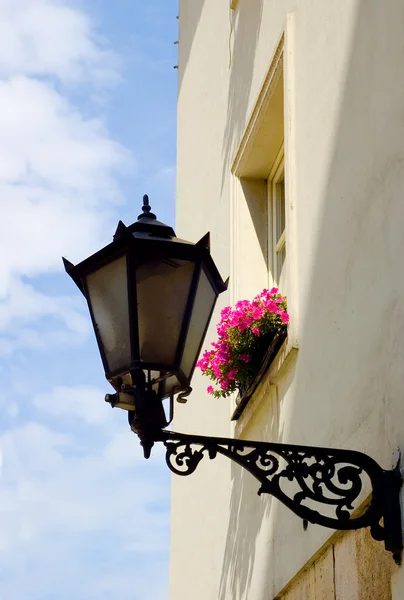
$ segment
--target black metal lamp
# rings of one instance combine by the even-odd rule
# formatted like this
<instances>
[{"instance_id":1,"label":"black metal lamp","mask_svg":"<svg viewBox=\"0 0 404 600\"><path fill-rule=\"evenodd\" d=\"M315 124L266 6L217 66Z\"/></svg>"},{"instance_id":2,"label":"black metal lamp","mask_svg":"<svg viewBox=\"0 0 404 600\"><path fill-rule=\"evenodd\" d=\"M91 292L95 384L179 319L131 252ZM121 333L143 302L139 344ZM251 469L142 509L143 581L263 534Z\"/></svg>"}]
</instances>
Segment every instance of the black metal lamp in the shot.
<instances>
[{"instance_id":1,"label":"black metal lamp","mask_svg":"<svg viewBox=\"0 0 404 600\"><path fill-rule=\"evenodd\" d=\"M178 239L172 228L158 221L150 208L148 196L144 195L142 213L135 223L127 227L120 221L112 242L76 266L64 259L65 269L86 297L106 376L117 393L107 395L106 400L115 406L137 413L137 424L145 429L140 412L150 427L167 425L160 400L178 393L180 402L190 390L190 382L217 297L226 287L210 255L208 234L195 244ZM146 432L142 432L146 454L149 454ZM146 415L151 410L150 405L154 407L154 413ZM129 415L133 426L133 414Z\"/></svg>"},{"instance_id":2,"label":"black metal lamp","mask_svg":"<svg viewBox=\"0 0 404 600\"><path fill-rule=\"evenodd\" d=\"M142 213L134 224L128 227L119 223L113 242L76 266L63 258L66 270L86 297L106 375L117 393L105 396L108 402L127 411L131 428L139 437L147 459L155 442L163 442L166 447L166 460L170 469L179 476L192 474L205 455L212 459L221 454L238 463L261 482L259 493L269 493L277 498L303 519L305 526L309 522L340 530L349 530L370 526L373 538L384 541L386 549L392 552L396 562L400 561L402 546L401 513L399 497L402 480L398 459L392 471L383 470L370 456L355 451L189 435L165 430L173 418L174 396L181 402L191 392L190 383L194 369L218 295L227 288L210 255L208 234L196 244L177 239L172 228L158 221L150 211L148 197L144 196ZM358 514L354 503L360 499L366 478L371 487L371 502ZM162 400L170 397L170 416L166 418Z\"/></svg>"}]
</instances>

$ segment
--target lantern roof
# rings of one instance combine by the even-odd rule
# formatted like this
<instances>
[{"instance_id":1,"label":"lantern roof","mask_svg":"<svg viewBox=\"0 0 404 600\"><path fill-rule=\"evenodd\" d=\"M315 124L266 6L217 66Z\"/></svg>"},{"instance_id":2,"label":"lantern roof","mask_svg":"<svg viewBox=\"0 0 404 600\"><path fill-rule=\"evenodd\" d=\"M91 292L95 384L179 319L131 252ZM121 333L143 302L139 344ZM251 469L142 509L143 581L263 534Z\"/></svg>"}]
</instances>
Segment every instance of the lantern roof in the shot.
<instances>
[{"instance_id":1,"label":"lantern roof","mask_svg":"<svg viewBox=\"0 0 404 600\"><path fill-rule=\"evenodd\" d=\"M177 237L173 228L159 221L151 210L148 195L143 195L143 201L142 212L134 223L128 226L119 220L112 242L78 264L74 265L63 256L62 260L66 271L83 293L82 276L93 269L93 267L109 261L114 255L118 256L128 244L136 247L136 254L145 258L169 253L173 258L195 260L202 259L209 271L218 293L227 289L227 281L223 282L222 278L210 254L210 233L205 234L197 243L190 242Z\"/></svg>"},{"instance_id":2,"label":"lantern roof","mask_svg":"<svg viewBox=\"0 0 404 600\"><path fill-rule=\"evenodd\" d=\"M142 212L138 217L137 221L128 227L124 225L122 221L119 222L117 230L113 239L117 239L130 233L135 237L151 236L162 238L177 238L173 228L157 220L156 215L151 212L148 195L143 195L143 201Z\"/></svg>"}]
</instances>

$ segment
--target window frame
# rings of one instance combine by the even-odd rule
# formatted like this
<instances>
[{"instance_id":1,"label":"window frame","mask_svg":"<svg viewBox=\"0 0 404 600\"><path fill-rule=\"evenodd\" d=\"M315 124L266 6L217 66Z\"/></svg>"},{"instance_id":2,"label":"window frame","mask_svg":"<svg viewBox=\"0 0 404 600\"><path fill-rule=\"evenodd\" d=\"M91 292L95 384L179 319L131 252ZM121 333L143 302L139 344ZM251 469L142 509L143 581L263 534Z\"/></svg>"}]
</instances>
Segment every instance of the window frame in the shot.
<instances>
[{"instance_id":1,"label":"window frame","mask_svg":"<svg viewBox=\"0 0 404 600\"><path fill-rule=\"evenodd\" d=\"M288 312L290 316L287 337L263 376L241 410L230 407L230 414L234 422L234 434L236 438L243 435L261 402L271 402L275 393L274 410L279 408L278 389L277 383L284 378L295 363L299 346L299 321L296 262L296 194L295 129L294 125L295 107L293 94L295 73L293 55L294 14L287 16L285 27L262 85L252 106L247 124L234 155L231 168L230 236L232 252L230 253L231 281L230 291L232 305L241 297L249 297L245 290L252 289L253 277L261 278L262 284L273 288L273 266L271 262L274 234L273 227L268 225L272 221L269 201L269 183L276 175L282 159L284 166L285 196L285 241L288 246L284 269L284 282L281 292L288 298ZM265 258L254 271L250 270L241 275L239 268L240 257L244 257L245 248L250 252L253 247L254 257ZM282 123L283 135L278 137L270 148L270 141L275 139L279 132L276 127L279 104L276 104L279 85L283 87L283 116ZM265 207L265 221L262 225L262 233L266 238L256 239L259 217L251 211L261 201ZM253 236L255 228L255 238L251 238L252 244L247 242L249 234Z\"/></svg>"},{"instance_id":2,"label":"window frame","mask_svg":"<svg viewBox=\"0 0 404 600\"><path fill-rule=\"evenodd\" d=\"M282 276L279 276L279 270L278 257L283 248L287 253L287 236L286 231L287 227L286 208L287 203L286 194L287 189L286 184L286 176L284 149L284 142L282 145L271 169L267 182L267 216L268 238L268 277L270 287L278 287L282 293L286 294L287 282L287 277L286 254L282 265L283 271ZM277 228L278 220L277 191L276 187L282 180L284 184L284 196L283 200L284 204L284 227L280 236L278 236Z\"/></svg>"}]
</instances>

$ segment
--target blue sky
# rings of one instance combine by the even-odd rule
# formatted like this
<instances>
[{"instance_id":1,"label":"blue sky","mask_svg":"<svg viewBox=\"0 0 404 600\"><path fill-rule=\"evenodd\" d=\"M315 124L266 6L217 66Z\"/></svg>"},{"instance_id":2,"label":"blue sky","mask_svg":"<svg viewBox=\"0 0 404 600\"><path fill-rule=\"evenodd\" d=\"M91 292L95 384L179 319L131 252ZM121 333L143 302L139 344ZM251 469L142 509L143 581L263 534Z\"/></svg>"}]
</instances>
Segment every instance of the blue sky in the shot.
<instances>
[{"instance_id":1,"label":"blue sky","mask_svg":"<svg viewBox=\"0 0 404 600\"><path fill-rule=\"evenodd\" d=\"M147 192L158 218L173 225L175 188L175 129L177 73L173 68L177 61L177 0L0 0L0 248L1 254L0 293L0 600L163 600L168 598L169 476L161 447L145 462L136 438L129 432L125 413L103 403L108 390L83 300L62 269L61 254L75 263L110 241L119 218L129 224L138 216L142 195Z\"/></svg>"}]
</instances>

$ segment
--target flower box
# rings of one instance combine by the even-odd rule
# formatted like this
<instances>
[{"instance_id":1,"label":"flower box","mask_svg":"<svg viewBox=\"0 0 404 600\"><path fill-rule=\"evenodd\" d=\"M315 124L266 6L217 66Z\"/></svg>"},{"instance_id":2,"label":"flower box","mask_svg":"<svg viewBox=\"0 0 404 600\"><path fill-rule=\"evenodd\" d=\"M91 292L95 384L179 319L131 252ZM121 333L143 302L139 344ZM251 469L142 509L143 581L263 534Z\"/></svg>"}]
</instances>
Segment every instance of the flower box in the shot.
<instances>
[{"instance_id":1,"label":"flower box","mask_svg":"<svg viewBox=\"0 0 404 600\"><path fill-rule=\"evenodd\" d=\"M286 332L282 333L276 333L273 335L271 340L268 340L268 346L261 363L254 378L249 383L239 390L239 393L236 399L236 407L232 415L231 420L235 421L239 419L248 402L258 386L266 372L267 371L286 338Z\"/></svg>"},{"instance_id":2,"label":"flower box","mask_svg":"<svg viewBox=\"0 0 404 600\"><path fill-rule=\"evenodd\" d=\"M276 287L270 290L265 289L252 300L241 300L237 302L234 308L228 306L221 311L221 319L217 326L218 340L211 343L212 348L204 352L197 365L217 386L216 390L211 384L207 389L208 393L217 398L221 397L225 398L242 389L240 404L244 405L244 399L250 397L257 384L253 385L267 368L274 357L286 335L289 318L287 311L286 298L282 296Z\"/></svg>"}]
</instances>

